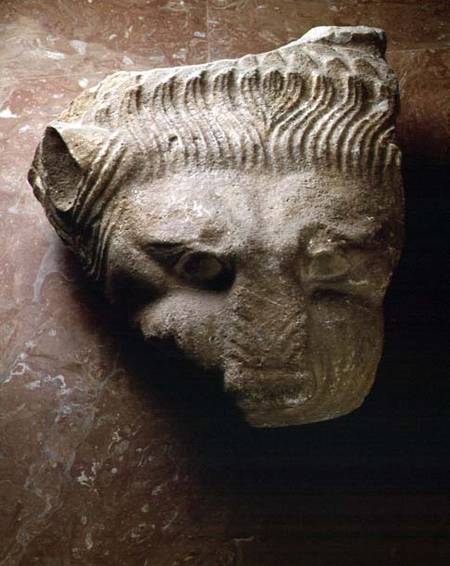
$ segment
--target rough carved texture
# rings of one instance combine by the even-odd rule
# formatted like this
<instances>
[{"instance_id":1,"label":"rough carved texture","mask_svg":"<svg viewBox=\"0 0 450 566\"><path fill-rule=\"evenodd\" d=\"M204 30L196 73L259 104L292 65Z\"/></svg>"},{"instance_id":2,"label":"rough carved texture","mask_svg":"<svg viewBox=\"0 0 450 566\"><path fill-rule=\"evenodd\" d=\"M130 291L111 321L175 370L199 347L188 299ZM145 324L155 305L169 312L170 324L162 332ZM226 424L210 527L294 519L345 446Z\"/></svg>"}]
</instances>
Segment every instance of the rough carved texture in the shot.
<instances>
[{"instance_id":1,"label":"rough carved texture","mask_svg":"<svg viewBox=\"0 0 450 566\"><path fill-rule=\"evenodd\" d=\"M78 253L91 276L101 280L111 301L122 305L147 340L173 340L182 351L206 367L223 369L225 388L234 395L249 422L258 426L281 426L325 419L349 412L361 404L373 380L382 347L382 300L400 249L402 200L399 154L393 132L397 103L397 82L383 59L385 42L382 30L361 27L313 29L296 42L266 54L179 68L116 73L84 93L45 132L28 178L59 235Z\"/></svg>"}]
</instances>

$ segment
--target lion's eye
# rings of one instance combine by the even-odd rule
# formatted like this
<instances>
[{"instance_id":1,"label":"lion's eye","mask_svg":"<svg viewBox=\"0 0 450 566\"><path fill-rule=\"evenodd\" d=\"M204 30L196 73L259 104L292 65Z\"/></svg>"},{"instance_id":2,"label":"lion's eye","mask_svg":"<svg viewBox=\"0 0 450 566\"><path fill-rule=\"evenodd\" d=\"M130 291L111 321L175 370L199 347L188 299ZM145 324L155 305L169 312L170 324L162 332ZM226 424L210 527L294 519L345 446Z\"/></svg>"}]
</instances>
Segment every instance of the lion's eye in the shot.
<instances>
[{"instance_id":1,"label":"lion's eye","mask_svg":"<svg viewBox=\"0 0 450 566\"><path fill-rule=\"evenodd\" d=\"M314 254L309 260L306 269L306 274L308 278L312 280L327 281L338 279L342 277L348 273L350 269L350 265L347 259L343 254L337 250L325 250Z\"/></svg>"},{"instance_id":2,"label":"lion's eye","mask_svg":"<svg viewBox=\"0 0 450 566\"><path fill-rule=\"evenodd\" d=\"M185 244L173 242L156 242L148 243L145 247L146 252L169 273L174 274L188 284L210 290L220 291L224 291L228 289L232 286L234 279L234 270L231 262L224 261L211 253L203 251L195 251L188 248Z\"/></svg>"},{"instance_id":3,"label":"lion's eye","mask_svg":"<svg viewBox=\"0 0 450 566\"><path fill-rule=\"evenodd\" d=\"M216 256L203 252L192 252L186 254L181 257L175 266L175 270L178 275L191 282L202 284L207 284L215 281L219 279L226 269L222 262Z\"/></svg>"}]
</instances>

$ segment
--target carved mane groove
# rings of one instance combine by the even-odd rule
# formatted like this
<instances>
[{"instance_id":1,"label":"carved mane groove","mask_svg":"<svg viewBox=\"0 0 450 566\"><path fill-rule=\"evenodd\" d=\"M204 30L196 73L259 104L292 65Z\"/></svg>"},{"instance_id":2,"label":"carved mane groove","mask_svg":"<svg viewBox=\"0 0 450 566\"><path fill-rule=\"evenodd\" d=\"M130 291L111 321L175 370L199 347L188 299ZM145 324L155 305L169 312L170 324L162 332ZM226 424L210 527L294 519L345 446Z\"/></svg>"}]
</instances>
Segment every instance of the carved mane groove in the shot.
<instances>
[{"instance_id":1,"label":"carved mane groove","mask_svg":"<svg viewBox=\"0 0 450 566\"><path fill-rule=\"evenodd\" d=\"M76 234L78 248L82 248L84 261L93 277L99 277L110 231L109 226L118 212L114 197L125 180L132 176L145 182L182 171L204 171L230 168L235 169L279 173L305 169L328 169L335 175L366 178L368 184L377 184L387 177L399 174L399 152L394 139L394 125L397 106L397 82L383 59L384 37L378 29L360 28L349 41L343 32L322 34L319 29L273 52L195 66L152 70L140 73L120 72L105 79L95 89L82 94L60 118L58 123L79 129L81 135L85 128L98 129L104 141L96 145L94 158L86 169L71 210L66 211L63 219L52 200L52 188L45 185L45 143L37 153L30 178L38 197L43 201L49 217L67 242L71 242ZM61 186L68 185L61 170ZM88 241L94 235L97 242Z\"/></svg>"}]
</instances>

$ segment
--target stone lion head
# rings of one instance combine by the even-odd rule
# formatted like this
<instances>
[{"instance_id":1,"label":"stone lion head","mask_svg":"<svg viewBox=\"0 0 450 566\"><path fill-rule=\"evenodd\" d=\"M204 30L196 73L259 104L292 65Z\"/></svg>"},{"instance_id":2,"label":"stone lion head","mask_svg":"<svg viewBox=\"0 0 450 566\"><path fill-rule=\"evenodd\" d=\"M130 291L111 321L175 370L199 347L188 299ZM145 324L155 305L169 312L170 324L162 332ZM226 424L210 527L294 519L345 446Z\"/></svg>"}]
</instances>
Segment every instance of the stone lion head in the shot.
<instances>
[{"instance_id":1,"label":"stone lion head","mask_svg":"<svg viewBox=\"0 0 450 566\"><path fill-rule=\"evenodd\" d=\"M383 31L366 27L340 28L315 28L298 40L269 53L187 67L116 73L80 95L44 133L28 178L57 233L77 253L89 275L100 281L110 302L124 306L131 322L139 328L146 340L168 339L204 367L223 370L225 389L234 395L248 422L256 426L282 426L322 420L344 414L359 406L370 389L381 353L383 328L382 301L400 250L402 231L402 189L399 152L394 136L398 84L383 57L385 44Z\"/></svg>"}]
</instances>

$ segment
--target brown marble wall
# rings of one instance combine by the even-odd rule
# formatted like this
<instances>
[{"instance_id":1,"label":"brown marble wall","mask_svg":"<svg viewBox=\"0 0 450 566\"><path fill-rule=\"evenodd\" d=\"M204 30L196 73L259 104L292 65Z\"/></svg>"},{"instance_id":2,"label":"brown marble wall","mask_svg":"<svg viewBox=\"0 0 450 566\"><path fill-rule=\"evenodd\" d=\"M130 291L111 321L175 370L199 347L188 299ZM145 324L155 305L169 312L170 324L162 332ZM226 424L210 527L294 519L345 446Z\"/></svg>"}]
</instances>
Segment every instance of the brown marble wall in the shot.
<instances>
[{"instance_id":1,"label":"brown marble wall","mask_svg":"<svg viewBox=\"0 0 450 566\"><path fill-rule=\"evenodd\" d=\"M448 189L450 110L450 2L444 0L3 0L0 4L0 504L0 566L137 565L266 565L337 566L344 564L396 566L450 564L449 489L450 485L448 345L448 267ZM91 86L114 70L195 63L267 50L300 36L313 25L373 25L385 28L390 40L388 58L398 74L403 98L399 132L405 155L404 166L408 208L407 243L400 268L388 298L386 348L375 389L362 409L350 416L332 422L284 430L253 430L246 427L220 394L219 387L182 360L152 357L111 313L98 292L85 281L75 261L56 238L26 183L27 168L42 130L84 86Z\"/></svg>"}]
</instances>

